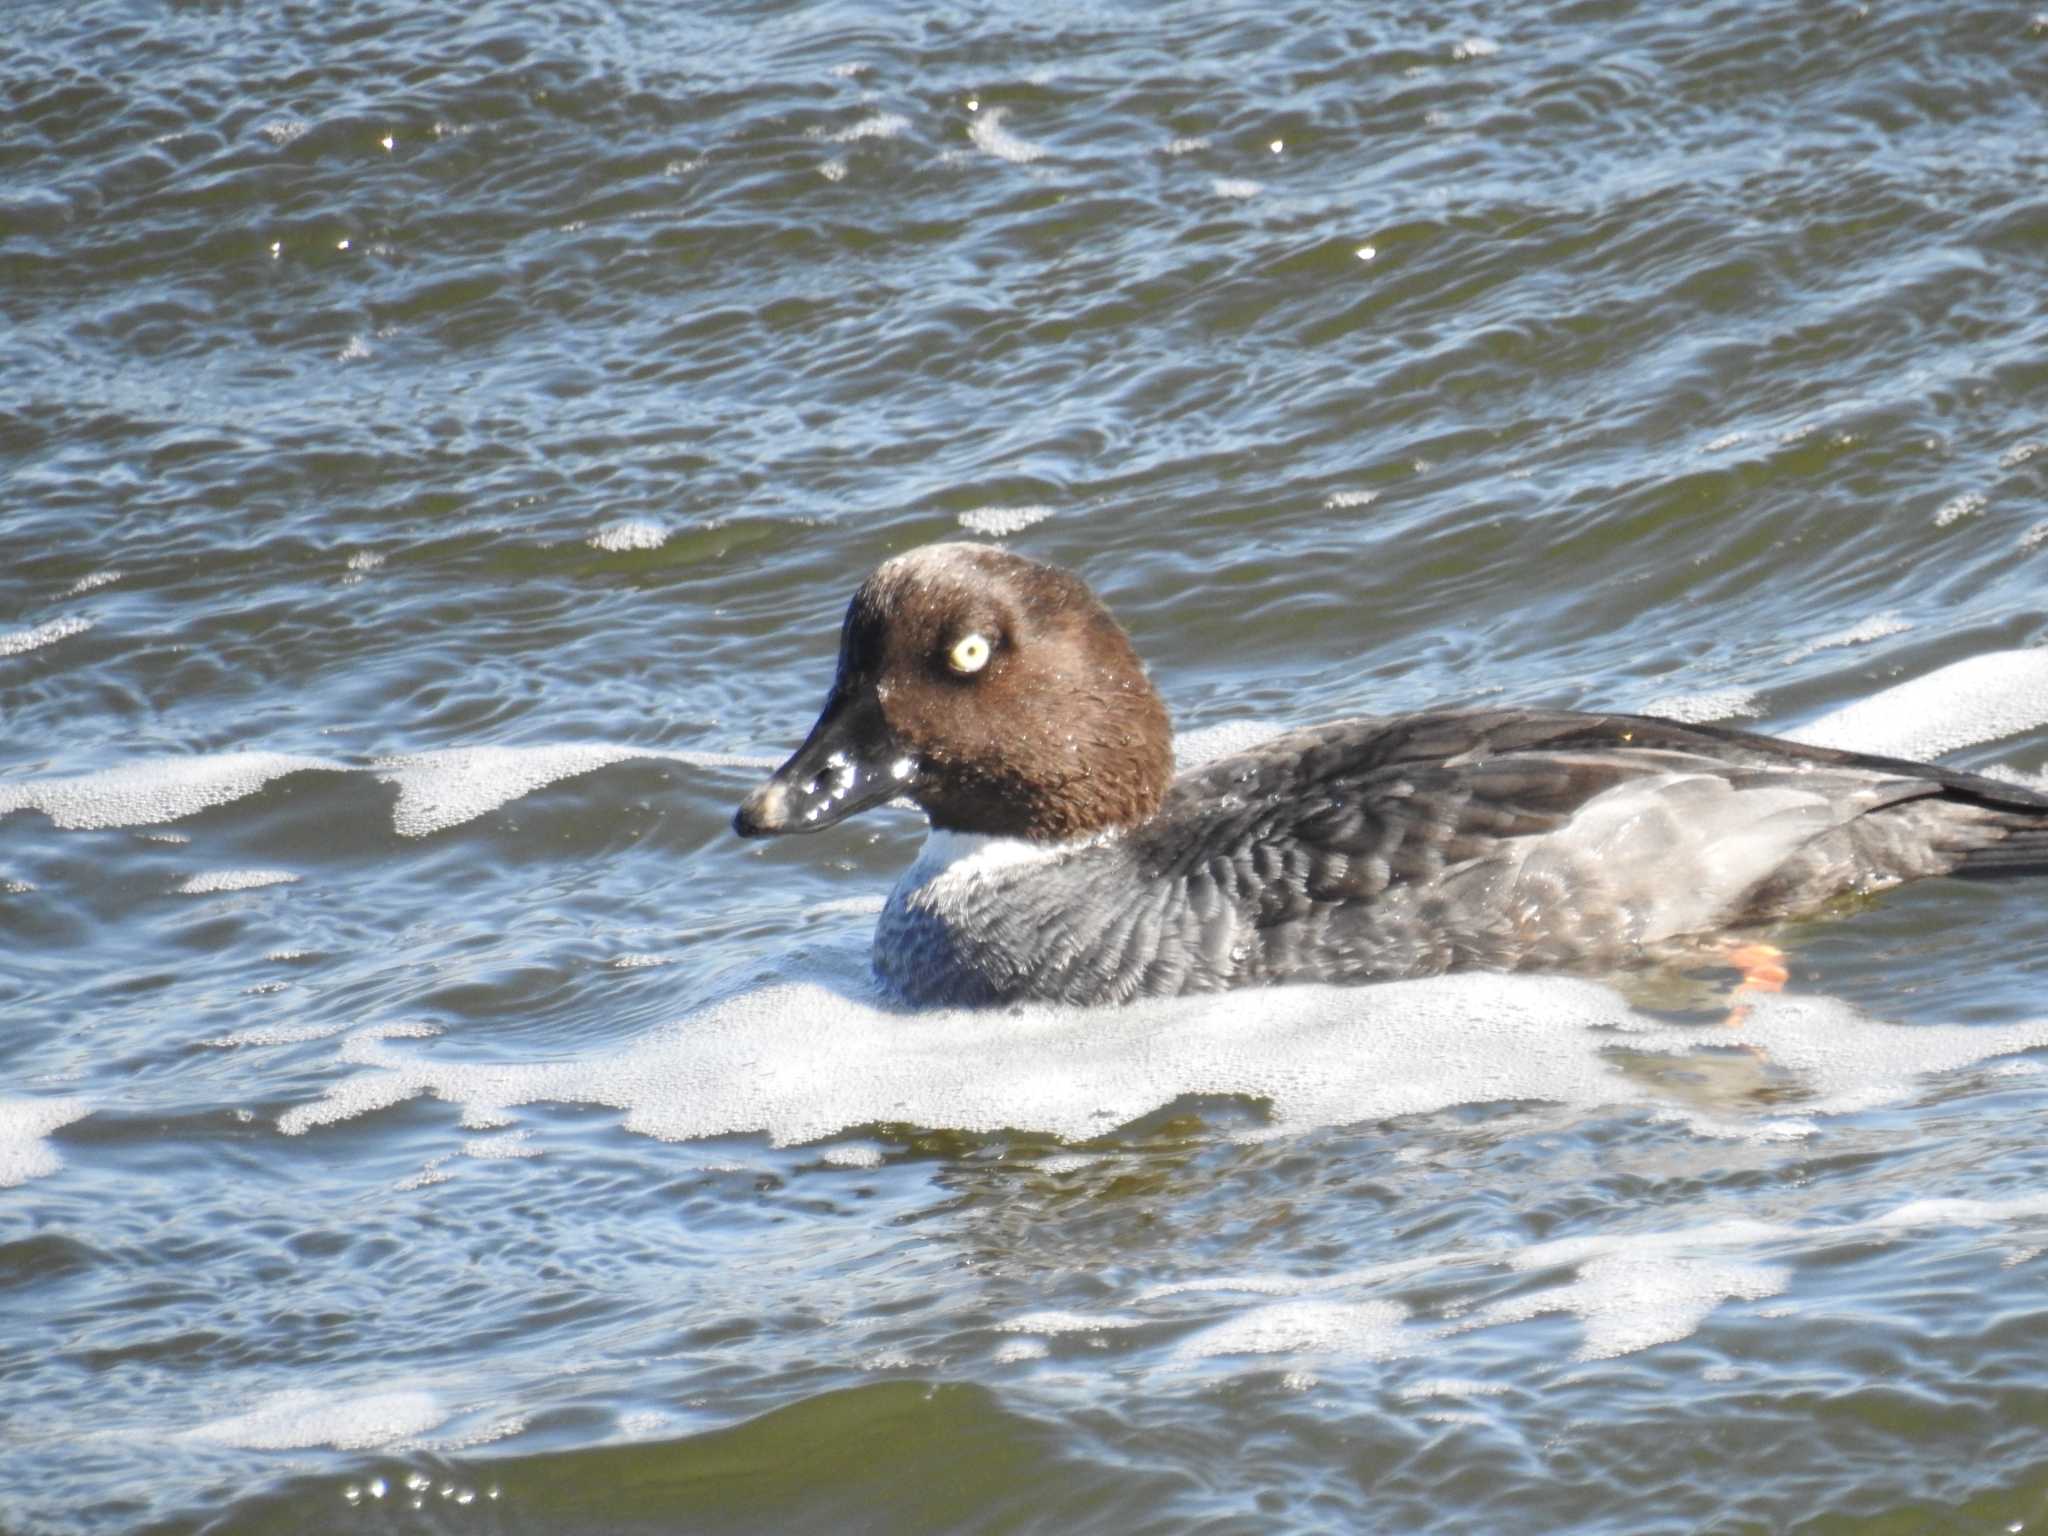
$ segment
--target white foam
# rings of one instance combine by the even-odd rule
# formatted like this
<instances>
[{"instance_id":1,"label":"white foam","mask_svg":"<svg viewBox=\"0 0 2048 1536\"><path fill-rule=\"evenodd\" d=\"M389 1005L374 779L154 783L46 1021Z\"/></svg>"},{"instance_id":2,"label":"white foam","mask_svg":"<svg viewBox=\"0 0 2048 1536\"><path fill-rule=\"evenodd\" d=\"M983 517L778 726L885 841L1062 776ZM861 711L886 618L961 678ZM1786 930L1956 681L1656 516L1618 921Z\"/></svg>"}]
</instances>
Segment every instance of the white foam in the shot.
<instances>
[{"instance_id":1,"label":"white foam","mask_svg":"<svg viewBox=\"0 0 2048 1536\"><path fill-rule=\"evenodd\" d=\"M301 771L370 772L399 790L393 810L394 828L403 835L418 836L456 826L547 785L618 761L658 758L701 768L774 768L780 759L768 755L656 750L603 742L515 747L462 747L377 758L366 769L329 759L262 751L246 751L139 763L84 775L0 784L0 815L23 809L40 810L62 829L87 830L170 822L248 796L278 778Z\"/></svg>"},{"instance_id":2,"label":"white foam","mask_svg":"<svg viewBox=\"0 0 2048 1536\"><path fill-rule=\"evenodd\" d=\"M1975 492L1958 494L1938 508L1934 516L1934 522L1936 527L1948 527L1966 517L1974 516L1984 510L1988 502L1983 494Z\"/></svg>"},{"instance_id":3,"label":"white foam","mask_svg":"<svg viewBox=\"0 0 2048 1536\"><path fill-rule=\"evenodd\" d=\"M1045 1335L1123 1329L1141 1326L1148 1320L1143 1317L1125 1314L1092 1314L1054 1310L1024 1314L997 1324L999 1331Z\"/></svg>"},{"instance_id":4,"label":"white foam","mask_svg":"<svg viewBox=\"0 0 2048 1536\"><path fill-rule=\"evenodd\" d=\"M122 580L125 573L117 569L110 569L90 573L78 579L66 592L65 596L79 596Z\"/></svg>"},{"instance_id":5,"label":"white foam","mask_svg":"<svg viewBox=\"0 0 2048 1536\"><path fill-rule=\"evenodd\" d=\"M536 1158L543 1155L542 1149L531 1141L531 1132L524 1130L517 1130L501 1136L475 1138L463 1143L461 1149L462 1155L479 1161L510 1160Z\"/></svg>"},{"instance_id":6,"label":"white foam","mask_svg":"<svg viewBox=\"0 0 2048 1536\"><path fill-rule=\"evenodd\" d=\"M1735 718L1754 718L1763 712L1757 693L1751 690L1730 688L1691 694L1662 695L1641 706L1640 713L1690 724Z\"/></svg>"},{"instance_id":7,"label":"white foam","mask_svg":"<svg viewBox=\"0 0 2048 1536\"><path fill-rule=\"evenodd\" d=\"M1452 47L1451 54L1453 59L1460 62L1493 56L1499 53L1501 47L1497 42L1482 36L1473 36L1462 41Z\"/></svg>"},{"instance_id":8,"label":"white foam","mask_svg":"<svg viewBox=\"0 0 2048 1536\"><path fill-rule=\"evenodd\" d=\"M260 1026L233 1031L225 1035L204 1039L199 1043L211 1047L225 1049L248 1047L266 1047L310 1042L343 1033L349 1026L346 1022L325 1024Z\"/></svg>"},{"instance_id":9,"label":"white foam","mask_svg":"<svg viewBox=\"0 0 2048 1536\"><path fill-rule=\"evenodd\" d=\"M14 656L44 647L92 628L92 621L74 616L66 616L30 628L0 634L0 657Z\"/></svg>"},{"instance_id":10,"label":"white foam","mask_svg":"<svg viewBox=\"0 0 2048 1536\"><path fill-rule=\"evenodd\" d=\"M1786 653L1783 660L1788 666L1824 650L1862 645L1912 630L1913 625L1895 614L1882 613L1866 619L1848 628L1805 642Z\"/></svg>"},{"instance_id":11,"label":"white foam","mask_svg":"<svg viewBox=\"0 0 2048 1536\"><path fill-rule=\"evenodd\" d=\"M270 752L251 751L152 761L80 776L0 784L0 816L19 809L41 810L61 829L82 830L171 822L241 798L284 775L313 769L342 770L346 765L324 759Z\"/></svg>"},{"instance_id":12,"label":"white foam","mask_svg":"<svg viewBox=\"0 0 2048 1536\"><path fill-rule=\"evenodd\" d=\"M1008 536L1054 516L1055 508L1041 505L1029 505L1018 507L982 507L960 513L957 520L963 529L983 536L997 538Z\"/></svg>"},{"instance_id":13,"label":"white foam","mask_svg":"<svg viewBox=\"0 0 2048 1536\"><path fill-rule=\"evenodd\" d=\"M81 1119L90 1112L90 1105L78 1098L25 1098L0 1095L0 1188L9 1188L52 1173L62 1167L61 1158L44 1138L57 1129Z\"/></svg>"},{"instance_id":14,"label":"white foam","mask_svg":"<svg viewBox=\"0 0 2048 1536\"><path fill-rule=\"evenodd\" d=\"M1956 662L1841 708L1786 734L1788 740L1915 759L1933 758L1968 745L2013 735L2048 721L2048 647L1985 653Z\"/></svg>"},{"instance_id":15,"label":"white foam","mask_svg":"<svg viewBox=\"0 0 2048 1536\"><path fill-rule=\"evenodd\" d=\"M1144 1001L1124 1008L903 1013L808 982L761 988L626 1046L566 1060L485 1066L408 1053L381 1031L350 1036L343 1058L365 1068L279 1118L291 1135L427 1093L492 1118L532 1102L601 1103L623 1110L628 1129L673 1141L762 1133L778 1144L801 1144L884 1122L985 1133L1011 1129L1079 1140L1106 1133L1184 1095L1235 1095L1268 1102L1276 1129L1344 1125L1465 1105L1530 1099L1579 1106L1651 1105L1714 1134L1774 1138L1808 1129L1812 1119L1907 1098L1927 1076L2048 1044L2048 1018L1998 1026L1922 1026L1900 1031L1828 999L1757 998L1739 1039L1807 1089L1806 1121L1789 1125L1743 1110L1687 1110L1614 1063L1615 1047L1685 1057L1729 1046L1726 1034L1655 1023L1603 986L1569 977L1465 975L1363 988L1301 986L1258 993ZM867 935L857 932L841 950L847 971L858 972Z\"/></svg>"},{"instance_id":16,"label":"white foam","mask_svg":"<svg viewBox=\"0 0 2048 1536\"><path fill-rule=\"evenodd\" d=\"M1415 1401L1441 1397L1463 1398L1505 1395L1509 1389L1506 1384L1462 1379L1432 1379L1413 1383L1403 1388L1398 1395L1404 1400Z\"/></svg>"},{"instance_id":17,"label":"white foam","mask_svg":"<svg viewBox=\"0 0 2048 1536\"><path fill-rule=\"evenodd\" d=\"M635 748L607 743L527 747L465 747L383 758L373 765L378 778L399 790L393 813L394 828L402 835L417 837L460 825L545 786L632 758L662 755Z\"/></svg>"},{"instance_id":18,"label":"white foam","mask_svg":"<svg viewBox=\"0 0 2048 1536\"><path fill-rule=\"evenodd\" d=\"M1497 1326L1560 1310L1578 1315L1584 1332L1576 1357L1583 1360L1606 1359L1690 1336L1717 1307L1730 1300L1758 1300L1780 1293L1789 1281L1789 1273L1781 1268L1721 1259L1681 1257L1655 1252L1630 1251L1608 1253L1584 1263L1575 1279L1566 1285L1507 1299L1482 1309L1465 1327Z\"/></svg>"},{"instance_id":19,"label":"white foam","mask_svg":"<svg viewBox=\"0 0 2048 1536\"><path fill-rule=\"evenodd\" d=\"M352 1398L338 1398L332 1392L312 1389L292 1389L269 1396L244 1413L207 1422L185 1432L180 1438L257 1450L290 1450L326 1447L341 1450L371 1449L407 1440L431 1430L445 1421L449 1413L437 1397L426 1391L393 1391Z\"/></svg>"},{"instance_id":20,"label":"white foam","mask_svg":"<svg viewBox=\"0 0 2048 1536\"><path fill-rule=\"evenodd\" d=\"M1970 1198L1929 1198L1912 1201L1871 1218L1865 1225L1879 1229L1909 1228L1931 1226L1956 1226L1979 1228L2014 1220L2048 1214L2048 1194L2032 1194L1997 1200Z\"/></svg>"},{"instance_id":21,"label":"white foam","mask_svg":"<svg viewBox=\"0 0 2048 1536\"><path fill-rule=\"evenodd\" d=\"M1360 508L1371 504L1378 499L1378 492L1371 490L1346 490L1332 493L1325 498L1325 509L1338 510ZM1361 256L1369 248L1361 248Z\"/></svg>"},{"instance_id":22,"label":"white foam","mask_svg":"<svg viewBox=\"0 0 2048 1536\"><path fill-rule=\"evenodd\" d=\"M1258 196L1264 189L1262 183L1246 178L1218 178L1212 181L1212 190L1217 196L1232 200L1246 200Z\"/></svg>"},{"instance_id":23,"label":"white foam","mask_svg":"<svg viewBox=\"0 0 2048 1536\"><path fill-rule=\"evenodd\" d=\"M1913 757L1928 757L2030 728L2048 719L2048 648L1985 653L1858 701L1788 734L1791 739ZM655 750L609 742L460 747L377 758L367 770L399 790L392 821L400 835L420 836L458 826L547 785L617 762L655 758L703 768L773 769L781 759L771 755ZM250 795L281 776L304 771L363 771L336 760L266 751L240 751L139 763L84 775L0 783L0 815L23 809L40 810L62 829L83 830L168 823ZM1282 724L1250 720L1224 722L1180 735L1173 744L1182 770L1224 754L1245 750L1286 730ZM1678 709L1730 706L1749 696L1732 691L1654 701ZM1820 644L1848 643L1884 620L1875 620Z\"/></svg>"},{"instance_id":24,"label":"white foam","mask_svg":"<svg viewBox=\"0 0 2048 1536\"><path fill-rule=\"evenodd\" d=\"M993 1357L994 1362L1000 1364L1016 1363L1044 1359L1050 1354L1047 1345L1041 1340L1033 1338L1019 1338L1006 1341L995 1350Z\"/></svg>"},{"instance_id":25,"label":"white foam","mask_svg":"<svg viewBox=\"0 0 2048 1536\"><path fill-rule=\"evenodd\" d=\"M1402 1328L1408 1311L1397 1303L1374 1299L1358 1301L1292 1300L1255 1307L1184 1339L1174 1350L1173 1362L1187 1364L1221 1356L1286 1354L1357 1359L1387 1359L1410 1353L1428 1338L1426 1333Z\"/></svg>"},{"instance_id":26,"label":"white foam","mask_svg":"<svg viewBox=\"0 0 2048 1536\"><path fill-rule=\"evenodd\" d=\"M969 127L969 137L979 149L1013 163L1026 164L1044 157L1047 151L1041 146L1015 136L1000 125L1008 109L999 106L980 111Z\"/></svg>"},{"instance_id":27,"label":"white foam","mask_svg":"<svg viewBox=\"0 0 2048 1536\"><path fill-rule=\"evenodd\" d=\"M668 529L659 524L648 520L626 519L608 523L591 534L586 541L591 548L606 552L652 551L661 548L669 537Z\"/></svg>"},{"instance_id":28,"label":"white foam","mask_svg":"<svg viewBox=\"0 0 2048 1536\"><path fill-rule=\"evenodd\" d=\"M301 877L294 872L272 869L241 869L204 872L189 877L176 888L180 894L212 894L241 891L297 882Z\"/></svg>"},{"instance_id":29,"label":"white foam","mask_svg":"<svg viewBox=\"0 0 2048 1536\"><path fill-rule=\"evenodd\" d=\"M2000 764L1993 764L1984 769L1985 776L2031 789L2039 793L2048 794L2048 771L2028 773Z\"/></svg>"},{"instance_id":30,"label":"white foam","mask_svg":"<svg viewBox=\"0 0 2048 1536\"><path fill-rule=\"evenodd\" d=\"M828 1166L850 1169L863 1170L881 1167L886 1161L885 1151L880 1145L870 1142L852 1142L835 1145L823 1151L821 1161Z\"/></svg>"},{"instance_id":31,"label":"white foam","mask_svg":"<svg viewBox=\"0 0 2048 1536\"><path fill-rule=\"evenodd\" d=\"M1444 1250L1328 1276L1213 1277L1149 1287L1116 1313L1053 1312L1023 1316L999 1327L1043 1336L1180 1324L1189 1316L1188 1298L1223 1301L1235 1293L1259 1298L1236 1310L1211 1314L1173 1347L1162 1365L1171 1372L1228 1356L1287 1355L1299 1364L1327 1358L1390 1358L1433 1350L1469 1335L1560 1312L1577 1317L1581 1330L1576 1359L1610 1359L1688 1337L1728 1301L1762 1301L1786 1290L1795 1270L1787 1260L1942 1227L1976 1230L2036 1222L2048 1213L2048 1193L2000 1199L1923 1199L1850 1221L1813 1225L1731 1218L1673 1230L1595 1232L1534 1244L1474 1244L1468 1235ZM1511 1390L1505 1383L1447 1377L1417 1381L1399 1392L1404 1401L1499 1396ZM1472 1307L1466 1296L1498 1290L1501 1275L1540 1275L1552 1270L1569 1272L1555 1282ZM1413 1282L1430 1297L1436 1317L1411 1317L1403 1304L1376 1293L1399 1281ZM2026 1263L2041 1248L2023 1245L2007 1250L2000 1263ZM1760 1309L1759 1316L1793 1315L1795 1308Z\"/></svg>"},{"instance_id":32,"label":"white foam","mask_svg":"<svg viewBox=\"0 0 2048 1536\"><path fill-rule=\"evenodd\" d=\"M1246 720L1224 722L1179 734L1174 738L1173 747L1177 770L1184 772L1212 759L1245 751L1284 732L1288 727L1267 722Z\"/></svg>"},{"instance_id":33,"label":"white foam","mask_svg":"<svg viewBox=\"0 0 2048 1536\"><path fill-rule=\"evenodd\" d=\"M829 142L854 142L871 138L886 139L896 137L909 127L909 119L901 114L882 112L867 117L846 128L825 135Z\"/></svg>"}]
</instances>

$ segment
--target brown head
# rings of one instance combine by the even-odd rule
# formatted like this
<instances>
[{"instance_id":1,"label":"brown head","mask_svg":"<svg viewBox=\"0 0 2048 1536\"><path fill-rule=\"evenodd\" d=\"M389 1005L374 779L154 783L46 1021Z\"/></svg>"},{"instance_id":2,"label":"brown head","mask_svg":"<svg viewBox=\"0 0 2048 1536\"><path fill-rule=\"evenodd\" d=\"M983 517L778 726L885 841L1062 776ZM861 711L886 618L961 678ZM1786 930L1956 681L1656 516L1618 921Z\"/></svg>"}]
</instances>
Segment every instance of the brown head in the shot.
<instances>
[{"instance_id":1,"label":"brown head","mask_svg":"<svg viewBox=\"0 0 2048 1536\"><path fill-rule=\"evenodd\" d=\"M1124 631L1078 577L995 547L936 543L882 564L856 591L843 623L837 677L817 724L796 754L742 804L733 823L742 837L817 830L899 794L925 808L935 829L1058 841L1134 826L1157 810L1172 772L1169 720Z\"/></svg>"}]
</instances>

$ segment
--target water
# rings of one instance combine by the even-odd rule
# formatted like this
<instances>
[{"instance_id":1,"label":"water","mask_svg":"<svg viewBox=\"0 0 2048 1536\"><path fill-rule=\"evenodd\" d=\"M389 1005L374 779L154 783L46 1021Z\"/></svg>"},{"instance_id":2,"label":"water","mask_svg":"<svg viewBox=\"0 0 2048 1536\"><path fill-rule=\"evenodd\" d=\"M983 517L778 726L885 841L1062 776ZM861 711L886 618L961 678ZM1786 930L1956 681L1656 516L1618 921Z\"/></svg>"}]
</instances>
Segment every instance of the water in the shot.
<instances>
[{"instance_id":1,"label":"water","mask_svg":"<svg viewBox=\"0 0 2048 1536\"><path fill-rule=\"evenodd\" d=\"M898 1016L866 990L866 931L920 830L900 811L764 848L729 836L730 806L810 723L851 584L891 551L970 531L1082 569L1130 626L1195 752L1260 726L1484 698L1724 717L2038 777L2047 758L2048 21L2020 7L1903 5L1152 9L583 6L14 7L0 93L0 1529L7 1531L2017 1531L2048 1518L2047 910L2039 887L1932 884L1793 934L1789 995L1729 1032L1713 992L1542 978L1261 994L1084 1015Z\"/></svg>"}]
</instances>

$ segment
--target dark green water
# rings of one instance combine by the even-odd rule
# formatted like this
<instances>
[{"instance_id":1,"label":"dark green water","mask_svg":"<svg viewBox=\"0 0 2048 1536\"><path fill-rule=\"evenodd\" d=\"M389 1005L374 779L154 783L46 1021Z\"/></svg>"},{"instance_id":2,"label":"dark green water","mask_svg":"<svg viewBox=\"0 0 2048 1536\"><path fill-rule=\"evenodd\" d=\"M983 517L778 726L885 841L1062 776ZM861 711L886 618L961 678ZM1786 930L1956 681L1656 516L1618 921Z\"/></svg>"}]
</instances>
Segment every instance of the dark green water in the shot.
<instances>
[{"instance_id":1,"label":"dark green water","mask_svg":"<svg viewBox=\"0 0 2048 1536\"><path fill-rule=\"evenodd\" d=\"M1930 885L1793 936L1789 994L1727 1032L1717 997L1541 978L1278 992L1092 1014L901 1017L866 990L866 933L921 830L901 811L767 848L730 837L732 803L809 725L851 584L888 553L965 531L1080 568L1124 617L1196 751L1259 725L1492 698L1726 717L2039 778L2048 740L2048 20L2026 6L1907 4L1022 8L93 4L5 6L0 120L0 1532L2019 1532L2048 1519L2048 901L2039 887Z\"/></svg>"}]
</instances>

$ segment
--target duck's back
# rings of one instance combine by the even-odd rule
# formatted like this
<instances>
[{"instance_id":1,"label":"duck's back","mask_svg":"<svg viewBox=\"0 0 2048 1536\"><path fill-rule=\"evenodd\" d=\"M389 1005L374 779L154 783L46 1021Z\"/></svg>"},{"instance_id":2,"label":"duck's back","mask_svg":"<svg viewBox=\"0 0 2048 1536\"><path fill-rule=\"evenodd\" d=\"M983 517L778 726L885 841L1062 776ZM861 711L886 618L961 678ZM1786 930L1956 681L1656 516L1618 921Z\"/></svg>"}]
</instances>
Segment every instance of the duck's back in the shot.
<instances>
[{"instance_id":1,"label":"duck's back","mask_svg":"<svg viewBox=\"0 0 2048 1536\"><path fill-rule=\"evenodd\" d=\"M1660 956L1702 937L1809 911L1838 896L1937 873L2005 873L2048 863L2048 800L2012 786L1948 770L1648 718L1502 709L1352 720L1285 735L1176 779L1159 813L1126 836L1051 856L906 875L876 932L877 969L913 1001L975 1003L1019 997L1085 1003L1277 982L1398 979L1459 969L1616 968Z\"/></svg>"}]
</instances>

